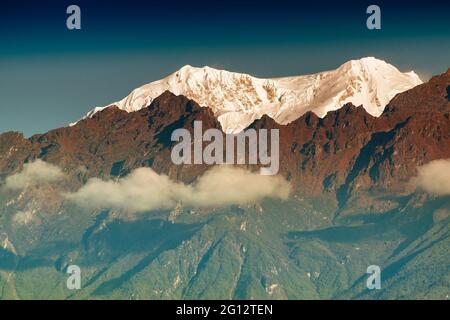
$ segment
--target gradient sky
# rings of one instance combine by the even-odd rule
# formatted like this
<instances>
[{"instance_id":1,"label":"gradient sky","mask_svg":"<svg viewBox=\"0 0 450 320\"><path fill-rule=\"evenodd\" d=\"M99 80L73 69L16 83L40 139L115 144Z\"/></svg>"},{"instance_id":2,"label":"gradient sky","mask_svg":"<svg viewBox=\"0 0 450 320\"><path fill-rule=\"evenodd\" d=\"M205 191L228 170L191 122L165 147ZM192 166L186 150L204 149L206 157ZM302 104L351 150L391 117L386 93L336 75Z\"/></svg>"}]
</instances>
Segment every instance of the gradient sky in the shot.
<instances>
[{"instance_id":1,"label":"gradient sky","mask_svg":"<svg viewBox=\"0 0 450 320\"><path fill-rule=\"evenodd\" d=\"M95 106L102 106L123 98L133 89L143 84L162 78L186 64L219 68L265 77L297 75L332 69L351 59L372 56L383 59L404 71L414 70L424 79L447 70L450 65L450 5L429 0L420 5L406 1L334 1L313 1L307 5L294 1L216 1L129 1L1 0L0 5L0 132L12 130L21 131L27 136L63 126L78 119ZM66 7L71 4L80 5L82 15L82 31L69 31L66 27ZM366 28L366 7L372 3L381 6L382 30L371 31Z\"/></svg>"}]
</instances>

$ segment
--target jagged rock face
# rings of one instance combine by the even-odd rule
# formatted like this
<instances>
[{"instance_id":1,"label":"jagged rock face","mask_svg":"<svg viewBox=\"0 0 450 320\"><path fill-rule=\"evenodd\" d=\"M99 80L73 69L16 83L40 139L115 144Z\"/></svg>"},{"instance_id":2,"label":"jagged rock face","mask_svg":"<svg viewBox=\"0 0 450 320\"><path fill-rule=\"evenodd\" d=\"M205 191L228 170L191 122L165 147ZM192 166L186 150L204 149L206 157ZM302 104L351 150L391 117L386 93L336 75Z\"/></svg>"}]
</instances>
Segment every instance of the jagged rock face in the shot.
<instances>
[{"instance_id":1,"label":"jagged rock face","mask_svg":"<svg viewBox=\"0 0 450 320\"><path fill-rule=\"evenodd\" d=\"M366 113L364 109L348 104L338 111L330 112L323 120L310 112L288 125L284 126L276 124L268 118L264 118L254 124L257 128L272 127L280 129L280 144L281 172L291 179L295 186L305 194L317 196L327 192L332 192L340 185L347 175L354 159L370 137L370 133L374 126L375 118Z\"/></svg>"},{"instance_id":2,"label":"jagged rock face","mask_svg":"<svg viewBox=\"0 0 450 320\"><path fill-rule=\"evenodd\" d=\"M289 177L293 177L294 184L305 194L315 196L321 196L329 194L337 199L337 205L344 207L351 202L353 207L374 207L375 211L387 209L385 202L376 200L380 195L404 192L408 187L408 181L416 172L416 167L433 160L450 157L450 122L449 117L450 103L446 96L450 81L449 72L442 75L434 77L427 83L398 95L391 102L382 116L377 118L371 116L361 107L357 108L349 104L339 110L328 113L324 119L320 119L312 113L308 113L287 126L279 126L272 120L266 117L255 123L256 127L275 127L280 128L282 172Z\"/></svg>"},{"instance_id":3,"label":"jagged rock face","mask_svg":"<svg viewBox=\"0 0 450 320\"><path fill-rule=\"evenodd\" d=\"M396 122L406 119L411 113L428 112L450 112L449 88L450 86L450 68L446 72L440 75L432 77L429 81L394 97L387 106L383 114L383 117L388 118L394 118Z\"/></svg>"},{"instance_id":4,"label":"jagged rock face","mask_svg":"<svg viewBox=\"0 0 450 320\"><path fill-rule=\"evenodd\" d=\"M0 177L3 177L13 172L19 168L21 168L23 164L28 158L33 151L34 147L32 143L28 140L24 138L23 134L15 132L7 132L0 135Z\"/></svg>"},{"instance_id":5,"label":"jagged rock face","mask_svg":"<svg viewBox=\"0 0 450 320\"><path fill-rule=\"evenodd\" d=\"M166 92L155 100L149 107L133 113L128 113L117 108L110 108L80 122L75 126L53 130L45 134L32 136L28 141L22 137L21 144L27 152L20 159L27 161L38 158L57 165L70 172L86 172L86 178L95 176L102 177L125 175L133 169L144 166L150 166L159 172L172 173L174 178L179 178L170 160L171 134L174 129L183 127L192 130L194 120L201 120L205 128L212 127L220 129L220 125L214 117L210 109L200 107L192 100ZM14 145L15 141L7 137L19 135L14 133L7 133L1 136L3 149L10 145ZM11 170L18 170L22 167L17 163ZM17 152L14 156L18 158L21 154ZM1 166L7 166L2 161Z\"/></svg>"},{"instance_id":6,"label":"jagged rock face","mask_svg":"<svg viewBox=\"0 0 450 320\"><path fill-rule=\"evenodd\" d=\"M371 140L361 153L360 164L353 169L358 171L354 179L349 179L348 187L340 190L347 193L346 197L356 198L362 193L384 191L391 194L408 190L408 180L416 174L417 167L436 159L450 158L450 102L446 97L446 93L450 85L450 69L446 73L434 77L428 82L398 95L390 102L382 116L376 119L378 130L372 133Z\"/></svg>"},{"instance_id":7,"label":"jagged rock face","mask_svg":"<svg viewBox=\"0 0 450 320\"><path fill-rule=\"evenodd\" d=\"M379 210L385 203L378 203L372 197L377 194L399 192L406 188L408 180L414 175L417 166L435 159L450 158L450 129L448 89L450 84L450 73L432 78L429 82L396 96L390 103L382 116L377 118L370 115L362 108L349 104L320 118L311 111L287 125L280 125L266 115L255 121L250 128L280 129L280 173L292 182L296 193L312 197L327 197L334 200L336 207L344 208L349 204L363 207L374 206ZM18 133L6 133L0 136L0 173L5 175L20 169L24 162L39 158L59 166L72 173L79 183L83 183L90 176L104 177L125 175L135 168L147 166L158 172L167 174L174 179L190 183L209 167L205 165L174 165L169 158L173 143L170 139L172 131L177 128L186 128L192 132L194 120L203 121L203 130L221 127L212 110L182 96L176 96L169 92L165 92L151 103L149 107L130 113L113 107L105 109L71 127L58 129L26 139Z\"/></svg>"}]
</instances>

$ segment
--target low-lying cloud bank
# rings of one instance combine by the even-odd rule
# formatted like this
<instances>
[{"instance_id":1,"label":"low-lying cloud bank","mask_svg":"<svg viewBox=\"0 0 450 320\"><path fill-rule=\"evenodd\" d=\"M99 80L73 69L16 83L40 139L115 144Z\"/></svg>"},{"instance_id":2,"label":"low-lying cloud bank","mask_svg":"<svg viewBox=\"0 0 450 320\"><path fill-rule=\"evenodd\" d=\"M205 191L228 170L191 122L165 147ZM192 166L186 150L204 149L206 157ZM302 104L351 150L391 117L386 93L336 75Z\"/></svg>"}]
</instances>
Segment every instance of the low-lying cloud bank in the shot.
<instances>
[{"instance_id":1,"label":"low-lying cloud bank","mask_svg":"<svg viewBox=\"0 0 450 320\"><path fill-rule=\"evenodd\" d=\"M290 184L280 176L263 176L243 169L225 166L216 166L209 170L192 185L187 185L170 180L167 176L158 174L149 168L141 168L134 170L129 176L116 180L103 180L96 178L91 179L76 192L64 195L68 200L83 208L90 209L105 208L120 209L135 213L160 209L169 209L175 207L179 202L186 206L205 207L251 203L265 198L286 199L290 192Z\"/></svg>"},{"instance_id":2,"label":"low-lying cloud bank","mask_svg":"<svg viewBox=\"0 0 450 320\"><path fill-rule=\"evenodd\" d=\"M431 194L440 196L445 195L450 195L450 159L442 159L440 160L435 160L418 168L418 172L417 176L413 178L411 182L418 188L422 189L427 192Z\"/></svg>"},{"instance_id":3,"label":"low-lying cloud bank","mask_svg":"<svg viewBox=\"0 0 450 320\"><path fill-rule=\"evenodd\" d=\"M7 190L18 190L23 189L32 184L47 183L55 182L64 178L64 174L60 168L56 166L43 161L38 159L33 162L25 164L22 171L18 173L12 175L6 178L3 188Z\"/></svg>"}]
</instances>

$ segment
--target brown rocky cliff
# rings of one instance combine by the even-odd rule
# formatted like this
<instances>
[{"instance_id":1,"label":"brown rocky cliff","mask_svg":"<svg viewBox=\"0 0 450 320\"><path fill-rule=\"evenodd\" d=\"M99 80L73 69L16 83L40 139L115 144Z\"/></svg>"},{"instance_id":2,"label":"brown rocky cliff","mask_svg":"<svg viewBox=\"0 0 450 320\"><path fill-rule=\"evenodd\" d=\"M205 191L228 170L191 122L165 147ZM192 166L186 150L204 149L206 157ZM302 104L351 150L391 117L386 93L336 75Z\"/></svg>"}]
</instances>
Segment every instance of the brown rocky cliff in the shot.
<instances>
[{"instance_id":1,"label":"brown rocky cliff","mask_svg":"<svg viewBox=\"0 0 450 320\"><path fill-rule=\"evenodd\" d=\"M407 182L416 172L417 166L435 159L450 158L450 104L448 94L450 83L450 72L434 77L428 82L398 95L390 102L382 116L378 118L371 117L363 108L349 104L338 110L329 113L322 119L310 112L287 125L280 125L266 115L254 122L251 128L280 129L280 172L293 183L296 193L310 197L334 199L336 207L357 206L379 210L386 202L376 199L392 193L403 191ZM135 168L146 166L184 182L191 183L209 167L205 165L173 165L170 159L172 143L169 138L174 129L185 128L192 132L194 120L203 121L203 129L214 128L220 129L220 125L209 108L200 107L197 103L184 97L165 92L148 107L136 112L128 113L114 107L106 109L72 127L58 129L27 139L16 133L0 134L0 173L5 175L20 169L24 162L37 158L59 165L68 172L75 172L81 183L94 176L105 177L125 175Z\"/></svg>"}]
</instances>

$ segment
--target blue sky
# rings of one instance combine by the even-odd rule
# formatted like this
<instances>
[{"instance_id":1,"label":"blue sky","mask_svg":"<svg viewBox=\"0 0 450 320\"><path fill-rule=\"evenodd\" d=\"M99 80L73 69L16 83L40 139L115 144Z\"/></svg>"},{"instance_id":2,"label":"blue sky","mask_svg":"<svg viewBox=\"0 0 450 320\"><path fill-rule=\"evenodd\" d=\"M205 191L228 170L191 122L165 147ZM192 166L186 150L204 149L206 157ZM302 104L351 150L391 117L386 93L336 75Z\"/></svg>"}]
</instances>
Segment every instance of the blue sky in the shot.
<instances>
[{"instance_id":1,"label":"blue sky","mask_svg":"<svg viewBox=\"0 0 450 320\"><path fill-rule=\"evenodd\" d=\"M2 0L0 17L0 132L12 130L23 132L28 136L62 126L79 118L94 106L102 106L122 98L137 86L159 79L187 64L198 66L208 66L265 77L305 74L335 68L349 59L372 56L386 60L404 71L413 69L424 78L443 72L450 66L450 25L448 17L450 5L431 1L421 5L405 1L373 2L381 6L382 30L371 31L366 28L366 8L372 1L342 1L337 4L315 1L307 5L294 1L183 1L74 1L42 1ZM82 30L69 32L66 27L66 7L71 4L79 4L82 16Z\"/></svg>"}]
</instances>

